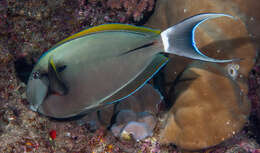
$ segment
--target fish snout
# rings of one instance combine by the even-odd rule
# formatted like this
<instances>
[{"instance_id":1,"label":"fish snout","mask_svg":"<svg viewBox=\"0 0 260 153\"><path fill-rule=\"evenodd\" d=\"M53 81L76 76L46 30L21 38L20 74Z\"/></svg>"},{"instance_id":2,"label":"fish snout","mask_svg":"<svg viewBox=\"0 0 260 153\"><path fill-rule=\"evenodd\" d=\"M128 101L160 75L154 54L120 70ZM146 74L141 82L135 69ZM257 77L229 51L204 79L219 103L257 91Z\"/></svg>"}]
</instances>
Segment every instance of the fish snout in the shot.
<instances>
[{"instance_id":1,"label":"fish snout","mask_svg":"<svg viewBox=\"0 0 260 153\"><path fill-rule=\"evenodd\" d=\"M30 109L32 109L34 111L38 111L38 109L41 105L46 97L48 93L49 85L49 81L47 76L36 77L36 79L34 76L30 76L30 78L27 85L27 91L26 89L27 98L28 102L29 100L30 105Z\"/></svg>"}]
</instances>

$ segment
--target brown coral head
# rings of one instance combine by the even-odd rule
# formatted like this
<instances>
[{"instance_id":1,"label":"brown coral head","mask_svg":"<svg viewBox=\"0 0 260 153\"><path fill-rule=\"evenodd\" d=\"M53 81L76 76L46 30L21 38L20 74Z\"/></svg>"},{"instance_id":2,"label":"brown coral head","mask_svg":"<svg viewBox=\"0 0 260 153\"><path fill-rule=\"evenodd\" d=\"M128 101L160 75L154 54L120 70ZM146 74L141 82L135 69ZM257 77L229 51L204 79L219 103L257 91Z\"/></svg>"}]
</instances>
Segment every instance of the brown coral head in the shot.
<instances>
[{"instance_id":1,"label":"brown coral head","mask_svg":"<svg viewBox=\"0 0 260 153\"><path fill-rule=\"evenodd\" d=\"M175 87L174 96L177 96L175 103L168 113L168 117L166 121L165 126L160 132L160 143L173 143L185 150L198 150L214 146L231 137L242 129L247 120L248 115L250 111L250 105L245 95L240 93L240 88L233 79L228 76L224 70L220 66L210 63L203 63L197 62L190 65L183 73L178 83ZM195 79L189 79L194 77L194 73L198 77Z\"/></svg>"}]
</instances>

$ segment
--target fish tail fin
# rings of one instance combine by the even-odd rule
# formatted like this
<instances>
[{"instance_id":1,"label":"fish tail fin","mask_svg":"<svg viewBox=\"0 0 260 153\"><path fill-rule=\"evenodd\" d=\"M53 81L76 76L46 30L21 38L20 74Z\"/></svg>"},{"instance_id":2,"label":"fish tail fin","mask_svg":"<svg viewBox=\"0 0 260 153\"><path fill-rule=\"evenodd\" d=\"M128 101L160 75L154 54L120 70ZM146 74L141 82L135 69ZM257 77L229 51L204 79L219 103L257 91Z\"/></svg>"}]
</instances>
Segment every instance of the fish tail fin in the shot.
<instances>
[{"instance_id":1,"label":"fish tail fin","mask_svg":"<svg viewBox=\"0 0 260 153\"><path fill-rule=\"evenodd\" d=\"M161 33L161 37L163 42L165 52L168 53L186 57L189 58L203 61L220 63L231 62L236 61L241 59L230 59L220 60L208 57L201 52L200 51L197 47L195 41L195 31L198 26L203 22L209 19L220 17L229 17L234 18L231 16L226 14L210 13L206 13L204 14L200 14L189 18L178 24L167 29Z\"/></svg>"}]
</instances>

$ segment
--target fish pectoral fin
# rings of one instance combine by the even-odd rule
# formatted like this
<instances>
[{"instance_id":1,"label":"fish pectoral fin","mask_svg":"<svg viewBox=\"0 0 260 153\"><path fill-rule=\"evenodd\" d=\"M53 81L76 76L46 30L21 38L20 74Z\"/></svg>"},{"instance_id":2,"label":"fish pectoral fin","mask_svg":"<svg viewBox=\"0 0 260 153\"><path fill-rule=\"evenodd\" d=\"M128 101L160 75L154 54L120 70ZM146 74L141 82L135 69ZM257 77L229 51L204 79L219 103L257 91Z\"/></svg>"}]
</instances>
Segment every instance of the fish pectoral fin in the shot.
<instances>
[{"instance_id":1,"label":"fish pectoral fin","mask_svg":"<svg viewBox=\"0 0 260 153\"><path fill-rule=\"evenodd\" d=\"M54 63L53 56L51 56L49 57L48 66L48 75L49 83L49 87L51 91L52 92L59 95L66 95L68 93L68 89L65 84L62 80L60 75L60 71L59 73L58 69Z\"/></svg>"}]
</instances>

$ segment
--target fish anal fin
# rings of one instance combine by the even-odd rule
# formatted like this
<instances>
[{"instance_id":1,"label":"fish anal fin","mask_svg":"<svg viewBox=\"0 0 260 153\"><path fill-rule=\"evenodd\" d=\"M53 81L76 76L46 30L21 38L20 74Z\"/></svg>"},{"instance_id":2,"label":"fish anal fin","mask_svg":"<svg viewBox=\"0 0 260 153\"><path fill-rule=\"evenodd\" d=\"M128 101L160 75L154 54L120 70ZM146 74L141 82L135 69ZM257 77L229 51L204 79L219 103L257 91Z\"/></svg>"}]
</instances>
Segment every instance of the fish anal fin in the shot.
<instances>
[{"instance_id":1,"label":"fish anal fin","mask_svg":"<svg viewBox=\"0 0 260 153\"><path fill-rule=\"evenodd\" d=\"M99 104L102 105L106 105L118 102L132 95L133 94L145 85L161 68L167 63L169 59L163 55L161 54L157 54L150 64L133 80L110 97Z\"/></svg>"}]
</instances>

